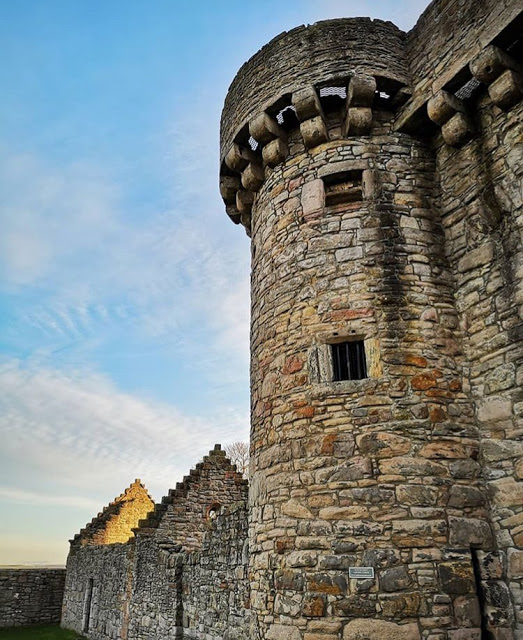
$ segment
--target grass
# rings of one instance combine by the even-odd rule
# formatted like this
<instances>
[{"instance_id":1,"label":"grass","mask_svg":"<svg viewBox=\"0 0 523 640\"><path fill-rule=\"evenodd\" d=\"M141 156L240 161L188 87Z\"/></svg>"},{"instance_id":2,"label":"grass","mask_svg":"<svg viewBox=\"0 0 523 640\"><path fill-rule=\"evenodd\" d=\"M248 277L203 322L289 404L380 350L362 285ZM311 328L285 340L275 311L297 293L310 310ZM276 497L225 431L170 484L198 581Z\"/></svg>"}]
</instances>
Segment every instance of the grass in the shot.
<instances>
[{"instance_id":1,"label":"grass","mask_svg":"<svg viewBox=\"0 0 523 640\"><path fill-rule=\"evenodd\" d=\"M30 627L17 627L6 629L0 629L0 640L84 640L82 636L73 631L62 629L57 626L34 626Z\"/></svg>"}]
</instances>

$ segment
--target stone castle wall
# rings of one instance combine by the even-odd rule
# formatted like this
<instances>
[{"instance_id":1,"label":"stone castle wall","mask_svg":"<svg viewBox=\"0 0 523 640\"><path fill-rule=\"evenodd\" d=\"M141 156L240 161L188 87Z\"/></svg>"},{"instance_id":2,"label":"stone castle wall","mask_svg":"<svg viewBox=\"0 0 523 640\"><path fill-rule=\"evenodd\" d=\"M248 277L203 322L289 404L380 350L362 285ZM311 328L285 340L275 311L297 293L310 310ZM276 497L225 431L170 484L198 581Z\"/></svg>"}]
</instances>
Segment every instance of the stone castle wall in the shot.
<instances>
[{"instance_id":1,"label":"stone castle wall","mask_svg":"<svg viewBox=\"0 0 523 640\"><path fill-rule=\"evenodd\" d=\"M66 569L0 569L0 628L41 624L56 624L60 621Z\"/></svg>"},{"instance_id":2,"label":"stone castle wall","mask_svg":"<svg viewBox=\"0 0 523 640\"><path fill-rule=\"evenodd\" d=\"M517 0L438 0L429 6L409 35L380 20L354 19L327 21L281 34L246 62L232 83L222 114L220 188L229 216L252 236L251 425L251 482L246 510L247 487L218 447L130 530L127 544L97 536L118 522L118 499L72 542L62 624L82 631L89 608L87 636L96 640L164 640L182 637L229 640L523 640L523 448L521 384L523 380L522 200L523 149L521 51L522 10ZM364 346L368 374L359 380L334 380L334 345L357 340ZM356 579L348 571L359 568L372 569L373 577ZM114 576L110 587L100 586L107 575Z\"/></svg>"},{"instance_id":3,"label":"stone castle wall","mask_svg":"<svg viewBox=\"0 0 523 640\"><path fill-rule=\"evenodd\" d=\"M516 56L522 16L520 2L434 1L405 39L390 25L379 23L380 50L376 23L353 21L354 38L337 42L343 61L336 76L322 52L312 52L310 43L323 42L329 52L347 22L326 22L279 35L243 66L233 82L222 115L221 191L229 216L252 236L251 424L250 559L253 604L262 639L323 640L394 637L437 640L523 637L521 622L521 379L521 242L522 82ZM364 342L369 376L362 380L333 382L332 344L356 339ZM374 568L373 580L348 580L348 569L360 565ZM352 48L364 31L369 30L366 46ZM321 93L329 85L340 101ZM248 110L239 95L240 88L248 98ZM262 78L274 76L270 88ZM286 71L296 69L291 82Z\"/></svg>"}]
</instances>

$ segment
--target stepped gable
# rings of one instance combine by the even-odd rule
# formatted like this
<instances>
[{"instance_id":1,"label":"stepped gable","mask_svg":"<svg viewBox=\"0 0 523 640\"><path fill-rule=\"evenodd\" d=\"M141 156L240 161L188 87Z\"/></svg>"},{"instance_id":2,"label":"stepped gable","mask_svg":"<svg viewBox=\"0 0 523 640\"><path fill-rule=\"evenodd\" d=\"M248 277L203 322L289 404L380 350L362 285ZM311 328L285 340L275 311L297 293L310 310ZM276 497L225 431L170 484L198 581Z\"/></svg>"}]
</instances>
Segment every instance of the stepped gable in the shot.
<instances>
[{"instance_id":1,"label":"stepped gable","mask_svg":"<svg viewBox=\"0 0 523 640\"><path fill-rule=\"evenodd\" d=\"M187 550L192 550L200 547L205 532L209 525L209 520L223 508L235 503L247 501L248 482L227 457L220 444L216 444L213 450L184 477L182 482L177 482L175 489L170 489L167 495L163 497L161 503L157 503L147 517L140 521L138 528L134 530L136 534L153 534L160 539L168 539L180 544Z\"/></svg>"},{"instance_id":2,"label":"stepped gable","mask_svg":"<svg viewBox=\"0 0 523 640\"><path fill-rule=\"evenodd\" d=\"M103 545L127 542L133 535L133 529L141 519L147 515L154 507L154 503L145 486L137 478L125 491L111 502L95 517L70 541L72 546Z\"/></svg>"}]
</instances>

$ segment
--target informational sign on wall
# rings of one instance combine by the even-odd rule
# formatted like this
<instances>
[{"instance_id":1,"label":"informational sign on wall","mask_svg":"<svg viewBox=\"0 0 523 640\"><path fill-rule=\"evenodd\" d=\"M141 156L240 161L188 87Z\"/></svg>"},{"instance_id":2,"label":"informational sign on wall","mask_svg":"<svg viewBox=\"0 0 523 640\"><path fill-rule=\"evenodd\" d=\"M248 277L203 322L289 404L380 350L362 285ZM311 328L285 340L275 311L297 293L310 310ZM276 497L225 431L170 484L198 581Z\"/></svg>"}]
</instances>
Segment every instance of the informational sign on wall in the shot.
<instances>
[{"instance_id":1,"label":"informational sign on wall","mask_svg":"<svg viewBox=\"0 0 523 640\"><path fill-rule=\"evenodd\" d=\"M354 579L374 579L374 567L349 567L349 578Z\"/></svg>"}]
</instances>

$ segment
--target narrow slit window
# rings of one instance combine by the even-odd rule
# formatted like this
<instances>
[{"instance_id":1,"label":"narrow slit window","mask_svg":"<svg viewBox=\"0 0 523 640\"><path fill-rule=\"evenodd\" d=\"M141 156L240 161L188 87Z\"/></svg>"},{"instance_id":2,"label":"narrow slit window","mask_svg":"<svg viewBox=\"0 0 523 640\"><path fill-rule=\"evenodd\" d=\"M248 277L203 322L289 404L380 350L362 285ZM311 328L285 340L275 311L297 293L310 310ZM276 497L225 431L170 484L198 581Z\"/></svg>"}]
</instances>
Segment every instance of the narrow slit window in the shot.
<instances>
[{"instance_id":1,"label":"narrow slit window","mask_svg":"<svg viewBox=\"0 0 523 640\"><path fill-rule=\"evenodd\" d=\"M85 594L84 609L83 623L82 627L84 633L89 631L91 614L94 579L89 577Z\"/></svg>"},{"instance_id":2,"label":"narrow slit window","mask_svg":"<svg viewBox=\"0 0 523 640\"><path fill-rule=\"evenodd\" d=\"M333 381L352 380L358 380L368 378L364 343L363 339L354 341L331 344L333 364Z\"/></svg>"},{"instance_id":3,"label":"narrow slit window","mask_svg":"<svg viewBox=\"0 0 523 640\"><path fill-rule=\"evenodd\" d=\"M323 177L325 188L325 206L335 206L341 204L357 202L362 201L362 180L363 170L350 170L329 175Z\"/></svg>"}]
</instances>

